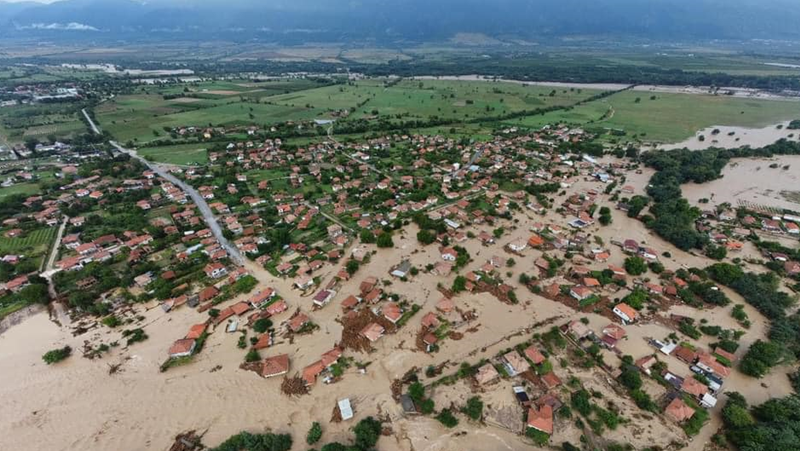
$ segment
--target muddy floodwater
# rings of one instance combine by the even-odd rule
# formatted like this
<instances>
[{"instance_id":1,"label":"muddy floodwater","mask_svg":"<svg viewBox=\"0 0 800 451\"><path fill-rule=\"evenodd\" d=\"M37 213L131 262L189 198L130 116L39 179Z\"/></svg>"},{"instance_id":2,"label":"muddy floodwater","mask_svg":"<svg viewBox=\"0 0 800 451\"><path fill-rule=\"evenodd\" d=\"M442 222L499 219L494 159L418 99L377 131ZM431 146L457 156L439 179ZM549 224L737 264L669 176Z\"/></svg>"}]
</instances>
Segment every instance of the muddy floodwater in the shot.
<instances>
[{"instance_id":1,"label":"muddy floodwater","mask_svg":"<svg viewBox=\"0 0 800 451\"><path fill-rule=\"evenodd\" d=\"M782 209L800 211L800 156L783 156L767 159L737 159L728 164L722 171L723 178L702 184L689 184L683 185L683 194L691 203L696 204L702 199L708 199L711 205L727 202L734 206L744 202Z\"/></svg>"},{"instance_id":2,"label":"muddy floodwater","mask_svg":"<svg viewBox=\"0 0 800 451\"><path fill-rule=\"evenodd\" d=\"M744 146L761 147L772 144L781 139L796 141L800 140L800 130L787 129L789 122L787 121L761 128L751 128L732 126L712 126L699 131L692 137L682 142L661 145L657 148L668 150L686 148L693 150L701 150L712 147L725 148L735 148Z\"/></svg>"}]
</instances>

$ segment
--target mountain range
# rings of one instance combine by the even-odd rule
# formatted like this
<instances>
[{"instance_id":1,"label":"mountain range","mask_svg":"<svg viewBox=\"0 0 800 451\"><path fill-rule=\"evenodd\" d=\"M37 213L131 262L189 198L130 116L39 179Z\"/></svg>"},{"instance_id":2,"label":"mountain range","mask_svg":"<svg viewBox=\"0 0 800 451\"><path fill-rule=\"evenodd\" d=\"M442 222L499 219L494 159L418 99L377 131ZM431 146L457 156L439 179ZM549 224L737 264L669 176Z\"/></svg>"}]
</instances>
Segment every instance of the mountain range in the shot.
<instances>
[{"instance_id":1,"label":"mountain range","mask_svg":"<svg viewBox=\"0 0 800 451\"><path fill-rule=\"evenodd\" d=\"M795 0L337 0L64 0L53 3L0 3L0 37L27 37L73 39L123 39L127 40L170 39L259 39L275 41L313 41L401 43L446 41L463 34L482 36L489 43L595 37L630 38L655 41L684 42L695 40L750 40L755 39L800 40L800 9Z\"/></svg>"}]
</instances>

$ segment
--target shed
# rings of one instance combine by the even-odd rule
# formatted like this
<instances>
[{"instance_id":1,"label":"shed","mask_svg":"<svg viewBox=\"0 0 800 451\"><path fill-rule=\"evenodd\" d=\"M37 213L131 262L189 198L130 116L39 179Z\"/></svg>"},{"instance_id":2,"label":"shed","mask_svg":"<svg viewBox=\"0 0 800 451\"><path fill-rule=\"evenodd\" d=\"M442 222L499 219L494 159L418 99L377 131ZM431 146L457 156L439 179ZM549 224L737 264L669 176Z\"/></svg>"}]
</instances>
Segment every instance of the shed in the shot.
<instances>
[{"instance_id":1,"label":"shed","mask_svg":"<svg viewBox=\"0 0 800 451\"><path fill-rule=\"evenodd\" d=\"M342 419L346 421L350 419L354 416L352 408L350 402L349 398L345 398L338 401L338 407L340 411Z\"/></svg>"}]
</instances>

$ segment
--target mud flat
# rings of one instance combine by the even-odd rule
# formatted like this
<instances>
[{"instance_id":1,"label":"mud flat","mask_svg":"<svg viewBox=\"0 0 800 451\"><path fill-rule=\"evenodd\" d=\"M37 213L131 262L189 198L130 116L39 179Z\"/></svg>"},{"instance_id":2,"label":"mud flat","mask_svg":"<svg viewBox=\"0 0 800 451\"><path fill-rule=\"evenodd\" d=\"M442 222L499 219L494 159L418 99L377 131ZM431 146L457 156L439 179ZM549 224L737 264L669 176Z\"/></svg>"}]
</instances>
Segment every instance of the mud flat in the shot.
<instances>
[{"instance_id":1,"label":"mud flat","mask_svg":"<svg viewBox=\"0 0 800 451\"><path fill-rule=\"evenodd\" d=\"M708 199L711 205L728 202L735 207L740 202L746 202L781 209L800 211L800 156L781 156L768 159L740 159L734 160L723 169L723 178L702 184L687 184L682 186L684 195L692 204L698 204L701 199Z\"/></svg>"},{"instance_id":2,"label":"mud flat","mask_svg":"<svg viewBox=\"0 0 800 451\"><path fill-rule=\"evenodd\" d=\"M800 130L793 130L787 129L789 121L779 123L762 128L750 128L734 126L712 126L699 131L692 137L684 141L672 144L665 144L658 146L659 149L670 150L674 149L687 148L691 150L701 150L713 147L722 148L736 148L744 146L761 147L772 144L781 139L794 140L800 140ZM800 117L800 104L797 111Z\"/></svg>"}]
</instances>

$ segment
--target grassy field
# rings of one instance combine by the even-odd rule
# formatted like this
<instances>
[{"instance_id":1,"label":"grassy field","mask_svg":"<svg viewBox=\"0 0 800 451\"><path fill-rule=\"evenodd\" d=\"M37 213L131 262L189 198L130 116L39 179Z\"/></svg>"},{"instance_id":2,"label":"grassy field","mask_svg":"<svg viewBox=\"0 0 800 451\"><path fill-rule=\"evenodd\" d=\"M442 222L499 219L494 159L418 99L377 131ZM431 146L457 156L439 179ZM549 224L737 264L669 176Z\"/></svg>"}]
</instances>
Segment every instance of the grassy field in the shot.
<instances>
[{"instance_id":1,"label":"grassy field","mask_svg":"<svg viewBox=\"0 0 800 451\"><path fill-rule=\"evenodd\" d=\"M18 183L13 185L9 187L0 187L0 200L8 196L19 194L28 195L32 195L38 193L40 189L38 183L34 182L28 183Z\"/></svg>"},{"instance_id":2,"label":"grassy field","mask_svg":"<svg viewBox=\"0 0 800 451\"><path fill-rule=\"evenodd\" d=\"M312 119L317 117L321 111L308 108L239 101L238 98L231 101L181 103L164 99L159 95L146 95L121 96L96 109L95 114L100 126L111 133L118 139L124 141L130 140L145 142L168 135L164 128L191 126L205 127L210 125L221 126L249 125L253 124L266 125L291 120Z\"/></svg>"},{"instance_id":3,"label":"grassy field","mask_svg":"<svg viewBox=\"0 0 800 451\"><path fill-rule=\"evenodd\" d=\"M700 129L716 125L751 127L764 127L781 121L800 117L800 102L790 101L751 99L722 96L625 91L600 100L588 103L567 111L559 111L540 116L532 116L505 122L509 125L520 125L537 127L550 123L563 122L585 126L589 129L599 131L610 129L624 130L628 138L637 137L645 141L660 142L677 142L692 136Z\"/></svg>"},{"instance_id":4,"label":"grassy field","mask_svg":"<svg viewBox=\"0 0 800 451\"><path fill-rule=\"evenodd\" d=\"M148 87L143 93L118 97L98 107L95 114L101 127L122 141L132 140L140 145L170 136L166 129L185 126L267 126L281 122L333 117L331 112L348 109L352 114L339 122L380 117L394 121L427 120L435 117L454 122L429 131L443 134L472 137L490 135L493 125L534 127L563 122L587 127L595 131L614 129L624 130L627 137L656 142L675 142L692 136L697 130L714 125L758 127L800 117L800 102L737 98L730 96L627 91L567 109L512 119L497 123L488 121L481 126L473 126L470 121L553 107L569 107L601 92L595 89L540 86L506 82L437 80L405 80L388 86L385 79L371 79L320 87L312 80L290 79L257 83L246 80L218 81L160 87ZM143 155L151 155L159 161L182 164L203 162L205 157L197 146L143 149ZM54 129L42 124L31 127L30 133L42 134ZM180 98L165 100L162 95L182 95ZM59 133L67 133L70 127L65 124ZM638 64L652 64L640 58Z\"/></svg>"},{"instance_id":5,"label":"grassy field","mask_svg":"<svg viewBox=\"0 0 800 451\"><path fill-rule=\"evenodd\" d=\"M356 115L370 115L377 111L381 115L407 115L413 118L427 118L433 116L451 119L472 119L484 116L497 116L521 111L574 104L600 92L596 90L584 89L563 89L503 82L431 80L417 81L407 80L387 89L358 111Z\"/></svg>"},{"instance_id":6,"label":"grassy field","mask_svg":"<svg viewBox=\"0 0 800 451\"><path fill-rule=\"evenodd\" d=\"M0 141L9 144L16 144L24 142L28 138L35 138L41 141L46 141L50 138L65 139L87 131L85 124L81 121L75 107L70 104L37 104L0 108Z\"/></svg>"},{"instance_id":7,"label":"grassy field","mask_svg":"<svg viewBox=\"0 0 800 451\"><path fill-rule=\"evenodd\" d=\"M42 257L49 249L51 241L54 239L57 229L56 227L46 227L28 231L24 236L15 238L9 238L3 237L0 241L0 253L5 254L23 254L29 257Z\"/></svg>"},{"instance_id":8,"label":"grassy field","mask_svg":"<svg viewBox=\"0 0 800 451\"><path fill-rule=\"evenodd\" d=\"M172 164L183 165L195 165L204 164L208 161L206 149L202 144L183 144L179 145L158 147L144 147L137 150L138 154L154 161Z\"/></svg>"}]
</instances>

